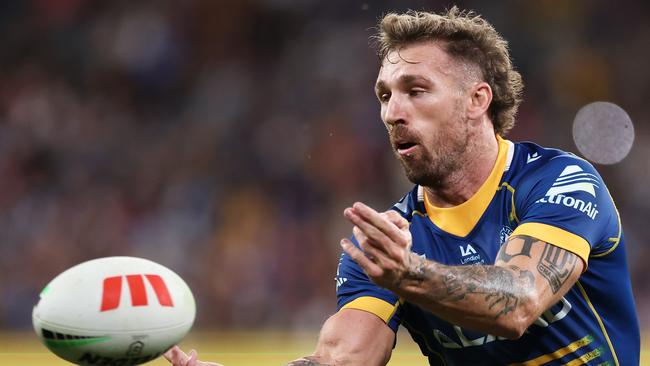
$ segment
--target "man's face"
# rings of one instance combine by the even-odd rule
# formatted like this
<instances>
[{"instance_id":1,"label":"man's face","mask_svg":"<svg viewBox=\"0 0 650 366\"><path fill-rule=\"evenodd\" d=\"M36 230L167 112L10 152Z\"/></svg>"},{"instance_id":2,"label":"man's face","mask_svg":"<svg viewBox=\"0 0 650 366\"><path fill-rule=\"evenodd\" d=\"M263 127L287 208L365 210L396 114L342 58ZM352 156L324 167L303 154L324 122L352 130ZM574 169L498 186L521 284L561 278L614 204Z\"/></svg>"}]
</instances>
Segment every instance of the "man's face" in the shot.
<instances>
[{"instance_id":1,"label":"man's face","mask_svg":"<svg viewBox=\"0 0 650 366\"><path fill-rule=\"evenodd\" d=\"M381 117L388 131L393 150L403 166L409 180L416 184L436 188L451 173L461 167L466 158L465 154L472 132L465 110L467 98L464 83L463 67L432 41L410 45L399 50L390 52L383 61L378 77L375 90L381 105Z\"/></svg>"}]
</instances>

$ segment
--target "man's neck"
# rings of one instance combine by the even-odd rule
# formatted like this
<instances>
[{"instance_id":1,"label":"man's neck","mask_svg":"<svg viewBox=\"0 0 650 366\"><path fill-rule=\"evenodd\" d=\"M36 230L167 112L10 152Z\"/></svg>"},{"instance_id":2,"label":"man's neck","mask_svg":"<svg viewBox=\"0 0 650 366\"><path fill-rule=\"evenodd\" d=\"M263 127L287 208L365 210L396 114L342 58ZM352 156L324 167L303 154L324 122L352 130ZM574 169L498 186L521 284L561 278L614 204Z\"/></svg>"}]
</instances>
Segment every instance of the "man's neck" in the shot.
<instances>
[{"instance_id":1,"label":"man's neck","mask_svg":"<svg viewBox=\"0 0 650 366\"><path fill-rule=\"evenodd\" d=\"M459 205L470 199L480 188L490 175L497 159L499 147L495 136L492 132L491 134L479 137L478 141L470 145L466 151L466 162L460 168L453 172L443 181L435 187L424 187L428 199L431 204L437 207L446 208Z\"/></svg>"}]
</instances>

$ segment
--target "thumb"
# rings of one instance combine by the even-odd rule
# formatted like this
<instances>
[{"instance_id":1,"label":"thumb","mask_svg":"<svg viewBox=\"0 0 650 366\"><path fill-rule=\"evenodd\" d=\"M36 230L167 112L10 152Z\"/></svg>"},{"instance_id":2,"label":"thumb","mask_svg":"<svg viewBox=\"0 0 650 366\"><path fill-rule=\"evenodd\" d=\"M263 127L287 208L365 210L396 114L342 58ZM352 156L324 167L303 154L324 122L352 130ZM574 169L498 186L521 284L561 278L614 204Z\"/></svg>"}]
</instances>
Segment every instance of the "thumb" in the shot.
<instances>
[{"instance_id":1,"label":"thumb","mask_svg":"<svg viewBox=\"0 0 650 366\"><path fill-rule=\"evenodd\" d=\"M197 353L193 348L189 353L187 362L185 366L198 366L197 361L198 354Z\"/></svg>"},{"instance_id":2,"label":"thumb","mask_svg":"<svg viewBox=\"0 0 650 366\"><path fill-rule=\"evenodd\" d=\"M173 346L173 347L163 354L164 358L175 366L185 366L188 356L177 346Z\"/></svg>"},{"instance_id":3,"label":"thumb","mask_svg":"<svg viewBox=\"0 0 650 366\"><path fill-rule=\"evenodd\" d=\"M189 359L188 357L187 363L183 366L223 366L223 365L211 362L207 362L199 361L198 358L198 353L193 348L188 355Z\"/></svg>"}]
</instances>

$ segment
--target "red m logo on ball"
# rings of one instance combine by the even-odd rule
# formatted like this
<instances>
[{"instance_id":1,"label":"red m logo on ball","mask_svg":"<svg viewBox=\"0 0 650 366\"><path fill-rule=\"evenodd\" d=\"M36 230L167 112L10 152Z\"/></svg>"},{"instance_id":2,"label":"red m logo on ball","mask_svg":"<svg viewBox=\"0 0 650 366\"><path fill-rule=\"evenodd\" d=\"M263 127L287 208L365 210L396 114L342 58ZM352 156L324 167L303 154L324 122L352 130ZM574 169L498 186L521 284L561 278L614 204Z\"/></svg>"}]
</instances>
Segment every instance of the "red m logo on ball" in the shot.
<instances>
[{"instance_id":1,"label":"red m logo on ball","mask_svg":"<svg viewBox=\"0 0 650 366\"><path fill-rule=\"evenodd\" d=\"M120 305L123 277L126 277L131 297L131 302L132 306L144 306L148 305L147 293L146 292L144 278L146 278L153 289L160 305L168 307L174 307L173 302L167 287L160 275L146 274L144 275L135 275L117 276L105 278L103 282L102 304L100 310L102 312L117 309Z\"/></svg>"}]
</instances>

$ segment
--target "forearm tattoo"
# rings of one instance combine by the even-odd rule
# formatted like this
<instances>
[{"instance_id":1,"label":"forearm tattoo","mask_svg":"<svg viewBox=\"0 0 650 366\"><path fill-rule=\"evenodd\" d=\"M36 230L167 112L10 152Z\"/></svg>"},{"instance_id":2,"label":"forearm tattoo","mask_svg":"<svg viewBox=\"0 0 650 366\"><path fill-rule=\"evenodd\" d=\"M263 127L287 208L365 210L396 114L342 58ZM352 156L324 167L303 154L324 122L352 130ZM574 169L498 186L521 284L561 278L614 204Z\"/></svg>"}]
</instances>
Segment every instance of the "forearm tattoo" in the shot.
<instances>
[{"instance_id":1,"label":"forearm tattoo","mask_svg":"<svg viewBox=\"0 0 650 366\"><path fill-rule=\"evenodd\" d=\"M397 286L403 288L413 286L421 288L423 283L431 283L436 289L429 289L429 294L436 297L436 301L456 302L468 300L471 295L476 296L487 305L495 319L512 312L522 305L530 292L535 290L535 274L530 271L509 263L515 258L522 257L533 258L532 253L533 244L544 243L543 253L536 266L537 270L548 282L553 293L557 293L568 279L576 266L578 258L575 254L532 237L523 235L514 237L504 244L497 256L496 261L504 262L507 266L492 266L488 265L470 266L448 266L428 261L414 254L410 258L409 269L402 278L397 280Z\"/></svg>"},{"instance_id":2,"label":"forearm tattoo","mask_svg":"<svg viewBox=\"0 0 650 366\"><path fill-rule=\"evenodd\" d=\"M534 287L534 277L533 273L513 265L507 267L485 266L447 266L435 264L417 256L413 256L409 271L405 276L405 280L413 281L416 286L420 285L427 279L438 279L442 284L441 293L436 294L438 300L456 302L467 299L471 295L478 295L487 304L489 309L493 312L495 319L514 311L522 302L527 292ZM530 251L529 247L522 252Z\"/></svg>"},{"instance_id":3,"label":"forearm tattoo","mask_svg":"<svg viewBox=\"0 0 650 366\"><path fill-rule=\"evenodd\" d=\"M443 274L444 295L442 299L453 301L460 301L465 299L470 295L480 295L493 312L495 319L514 311L522 302L527 292L534 287L534 275L529 271L523 270L516 266L510 266L506 268L491 266L466 266L462 267L447 267Z\"/></svg>"},{"instance_id":4,"label":"forearm tattoo","mask_svg":"<svg viewBox=\"0 0 650 366\"><path fill-rule=\"evenodd\" d=\"M398 287L406 280L413 281L418 284L421 284L426 278L426 270L427 260L421 257L414 253L411 253L410 262L408 266L408 270L405 274L403 278L400 278L396 284L396 287Z\"/></svg>"}]
</instances>

